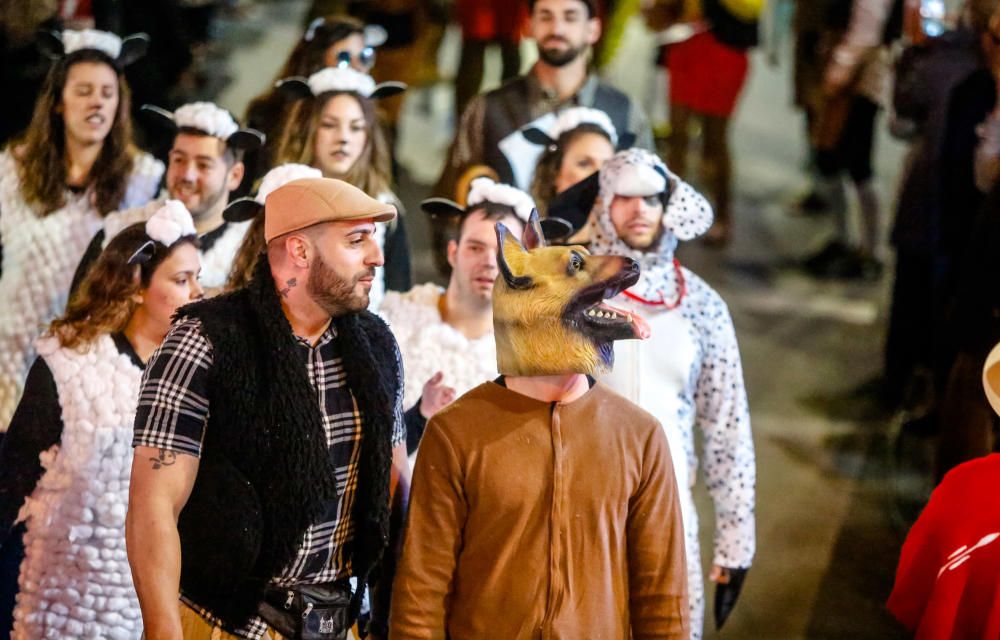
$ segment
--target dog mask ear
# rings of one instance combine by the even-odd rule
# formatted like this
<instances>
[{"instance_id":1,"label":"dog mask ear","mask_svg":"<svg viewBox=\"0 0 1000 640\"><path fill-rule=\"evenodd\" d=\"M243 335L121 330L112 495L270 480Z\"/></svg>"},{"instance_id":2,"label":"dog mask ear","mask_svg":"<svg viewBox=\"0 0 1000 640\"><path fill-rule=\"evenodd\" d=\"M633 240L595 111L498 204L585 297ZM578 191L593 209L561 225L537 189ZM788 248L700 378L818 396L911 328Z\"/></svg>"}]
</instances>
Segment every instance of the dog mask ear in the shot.
<instances>
[{"instance_id":1,"label":"dog mask ear","mask_svg":"<svg viewBox=\"0 0 1000 640\"><path fill-rule=\"evenodd\" d=\"M531 277L515 275L512 266L517 269L527 252L506 226L499 222L495 226L498 240L497 257L499 270L505 282L511 289L520 290L529 288L534 285Z\"/></svg>"},{"instance_id":2,"label":"dog mask ear","mask_svg":"<svg viewBox=\"0 0 1000 640\"><path fill-rule=\"evenodd\" d=\"M524 229L522 237L522 245L528 251L547 246L544 233L540 224L537 209L533 209L529 216L528 223Z\"/></svg>"}]
</instances>

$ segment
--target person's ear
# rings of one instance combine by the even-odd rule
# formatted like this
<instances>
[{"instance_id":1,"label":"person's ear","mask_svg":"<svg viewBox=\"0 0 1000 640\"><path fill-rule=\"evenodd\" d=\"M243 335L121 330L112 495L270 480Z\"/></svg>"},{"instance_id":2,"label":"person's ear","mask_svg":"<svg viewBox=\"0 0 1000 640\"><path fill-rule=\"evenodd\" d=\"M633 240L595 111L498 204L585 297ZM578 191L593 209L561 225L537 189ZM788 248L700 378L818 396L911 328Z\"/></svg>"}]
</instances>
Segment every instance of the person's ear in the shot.
<instances>
[{"instance_id":1,"label":"person's ear","mask_svg":"<svg viewBox=\"0 0 1000 640\"><path fill-rule=\"evenodd\" d=\"M141 306L144 302L144 297L141 291L131 294L130 298L135 304Z\"/></svg>"},{"instance_id":2,"label":"person's ear","mask_svg":"<svg viewBox=\"0 0 1000 640\"><path fill-rule=\"evenodd\" d=\"M292 234L285 241L286 252L290 260L296 267L303 268L308 268L313 251L308 239L304 235Z\"/></svg>"},{"instance_id":3,"label":"person's ear","mask_svg":"<svg viewBox=\"0 0 1000 640\"><path fill-rule=\"evenodd\" d=\"M598 42L602 33L602 28L601 19L594 17L589 19L587 24L588 38L588 43L592 46Z\"/></svg>"},{"instance_id":4,"label":"person's ear","mask_svg":"<svg viewBox=\"0 0 1000 640\"><path fill-rule=\"evenodd\" d=\"M453 269L456 267L457 257L458 244L456 240L452 239L448 241L447 248L447 259L448 263Z\"/></svg>"},{"instance_id":5,"label":"person's ear","mask_svg":"<svg viewBox=\"0 0 1000 640\"><path fill-rule=\"evenodd\" d=\"M233 191L238 188L242 181L245 174L245 166L242 161L238 161L233 164L233 166L229 169L227 181L227 187L229 191Z\"/></svg>"}]
</instances>

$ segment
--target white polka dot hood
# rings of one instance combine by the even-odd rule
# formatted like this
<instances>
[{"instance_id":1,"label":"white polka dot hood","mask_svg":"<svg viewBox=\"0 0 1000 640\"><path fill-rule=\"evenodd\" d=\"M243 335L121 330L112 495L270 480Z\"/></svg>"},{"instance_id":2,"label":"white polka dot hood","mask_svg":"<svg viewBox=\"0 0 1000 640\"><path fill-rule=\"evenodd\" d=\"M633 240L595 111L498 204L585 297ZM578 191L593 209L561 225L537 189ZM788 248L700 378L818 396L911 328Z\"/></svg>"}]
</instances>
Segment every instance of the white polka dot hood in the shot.
<instances>
[{"instance_id":1,"label":"white polka dot hood","mask_svg":"<svg viewBox=\"0 0 1000 640\"><path fill-rule=\"evenodd\" d=\"M679 240L690 240L704 234L712 224L713 212L707 200L690 185L668 170L664 163L654 154L644 149L632 148L617 153L604 164L600 171L599 181L600 189L590 222L591 232L590 248L593 253L601 255L623 255L635 259L641 266L640 280L630 289L638 295L653 299L662 294L669 298L673 292L664 290L664 286L674 281L674 253ZM610 204L615 195L640 196L656 195L669 192L662 221L664 229L658 249L654 251L645 251L631 248L618 236L610 217Z\"/></svg>"}]
</instances>

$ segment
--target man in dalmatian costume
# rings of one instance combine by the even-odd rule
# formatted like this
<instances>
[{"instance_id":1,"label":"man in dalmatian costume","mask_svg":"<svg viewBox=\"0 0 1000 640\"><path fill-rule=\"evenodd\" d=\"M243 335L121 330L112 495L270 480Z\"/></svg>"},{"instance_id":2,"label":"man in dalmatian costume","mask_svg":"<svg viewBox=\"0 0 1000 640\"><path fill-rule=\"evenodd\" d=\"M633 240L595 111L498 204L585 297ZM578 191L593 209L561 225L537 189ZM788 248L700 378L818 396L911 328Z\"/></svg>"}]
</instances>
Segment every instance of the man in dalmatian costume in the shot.
<instances>
[{"instance_id":1,"label":"man in dalmatian costume","mask_svg":"<svg viewBox=\"0 0 1000 640\"><path fill-rule=\"evenodd\" d=\"M653 337L644 341L623 341L616 344L614 371L603 381L657 417L666 431L674 462L681 499L687 549L692 638L701 638L704 609L704 592L699 545L697 515L691 491L698 467L694 433L696 425L703 434L703 463L709 492L714 502L716 522L711 580L717 583L715 618L719 627L732 607L755 551L755 457L741 363L733 324L724 301L706 282L679 264L674 254L678 241L693 239L710 228L713 213L705 198L667 169L657 156L639 148L616 153L599 171L599 195L591 220L591 252L600 255L617 254L631 257L640 263L641 275L638 283L618 296L612 304L641 315L651 327Z\"/></svg>"},{"instance_id":2,"label":"man in dalmatian costume","mask_svg":"<svg viewBox=\"0 0 1000 640\"><path fill-rule=\"evenodd\" d=\"M488 178L473 180L465 208L445 199L433 198L422 202L422 209L433 218L452 223L458 228L457 236L448 243L447 256L452 270L446 290L433 283L419 284L406 293L388 291L379 312L390 326L399 344L404 366L404 401L408 452L413 456L429 417L461 395L485 381L497 377L497 360L493 329L492 290L498 273L495 222L502 221L518 238L535 204L528 194L511 186L499 184Z\"/></svg>"},{"instance_id":3,"label":"man in dalmatian costume","mask_svg":"<svg viewBox=\"0 0 1000 640\"><path fill-rule=\"evenodd\" d=\"M77 269L73 289L80 283L104 246L120 231L132 224L146 220L168 199L180 200L192 214L199 237L202 269L200 280L208 295L218 293L225 284L237 252L249 227L249 222L230 223L224 219L223 212L229 201L229 194L239 186L245 171L242 159L244 152L259 148L264 140L263 134L253 129L242 129L229 112L210 102L194 102L182 106L172 113L151 105L144 105L142 111L176 133L169 153L166 174L166 193L146 206L118 211L107 216L102 230L94 239Z\"/></svg>"}]
</instances>

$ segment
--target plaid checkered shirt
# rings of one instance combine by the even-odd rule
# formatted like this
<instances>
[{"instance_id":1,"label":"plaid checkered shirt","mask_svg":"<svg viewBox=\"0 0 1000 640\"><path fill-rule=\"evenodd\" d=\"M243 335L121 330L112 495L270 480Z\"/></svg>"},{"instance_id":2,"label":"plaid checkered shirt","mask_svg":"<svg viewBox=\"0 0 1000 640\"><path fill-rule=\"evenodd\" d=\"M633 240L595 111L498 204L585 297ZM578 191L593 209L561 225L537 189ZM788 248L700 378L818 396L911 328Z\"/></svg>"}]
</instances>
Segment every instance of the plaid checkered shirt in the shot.
<instances>
[{"instance_id":1,"label":"plaid checkered shirt","mask_svg":"<svg viewBox=\"0 0 1000 640\"><path fill-rule=\"evenodd\" d=\"M307 368L308 378L317 395L329 453L335 469L339 500L328 504L325 516L308 528L295 558L271 583L277 586L326 583L350 576L351 571L350 548L354 533L354 522L351 516L359 469L360 443L362 433L359 409L346 384L346 376L339 353L336 331L332 323L314 346L297 336L298 352ZM188 318L175 323L145 370L137 411L133 446L146 446L200 457L204 433L209 414L208 373L213 361L212 345L204 334L199 320ZM393 448L406 441L402 415L402 384L400 380L392 438ZM240 637L258 640L264 636L268 625L256 616L243 629L226 629ZM211 622L217 623L210 613L182 596L182 600Z\"/></svg>"}]
</instances>

